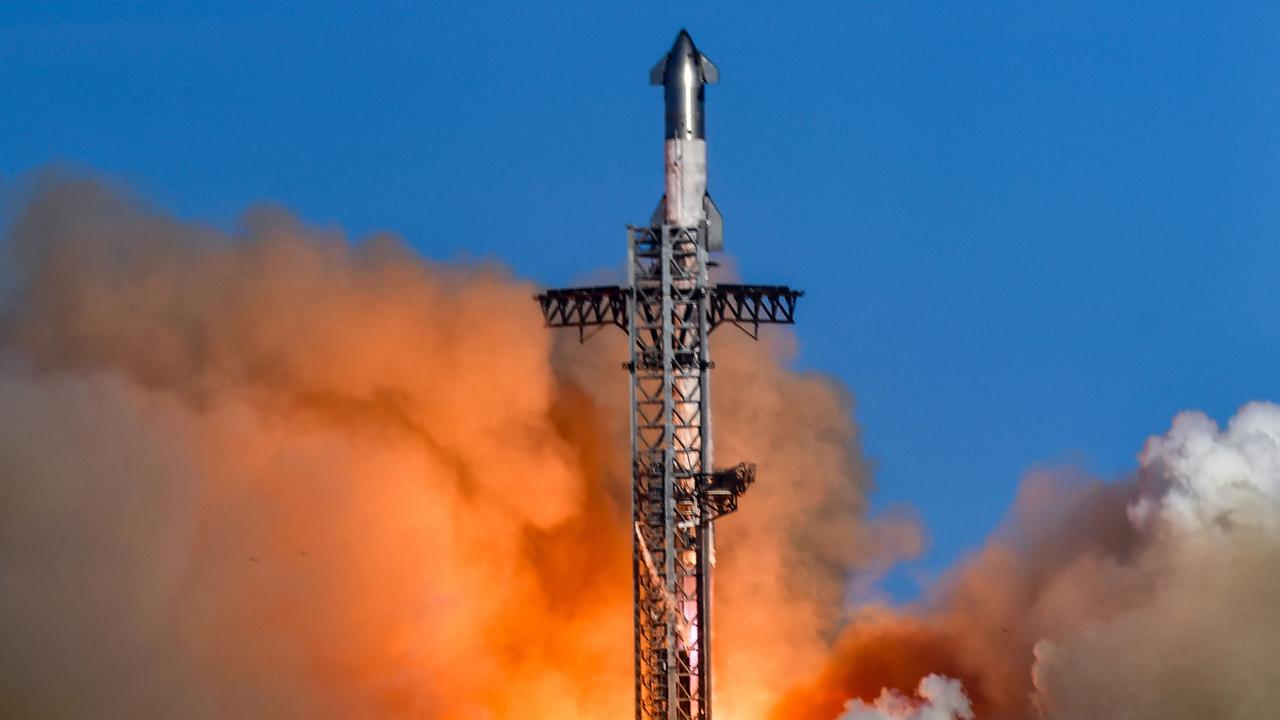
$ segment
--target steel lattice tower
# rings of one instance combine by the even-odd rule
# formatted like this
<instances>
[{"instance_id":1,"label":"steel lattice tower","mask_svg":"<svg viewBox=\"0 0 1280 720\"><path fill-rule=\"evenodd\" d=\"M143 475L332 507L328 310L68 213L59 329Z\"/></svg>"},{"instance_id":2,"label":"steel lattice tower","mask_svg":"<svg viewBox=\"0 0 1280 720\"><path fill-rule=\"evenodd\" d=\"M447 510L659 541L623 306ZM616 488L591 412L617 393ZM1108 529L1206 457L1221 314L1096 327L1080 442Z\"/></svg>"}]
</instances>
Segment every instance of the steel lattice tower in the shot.
<instances>
[{"instance_id":1,"label":"steel lattice tower","mask_svg":"<svg viewBox=\"0 0 1280 720\"><path fill-rule=\"evenodd\" d=\"M706 192L705 147L702 116L703 84L718 80L718 70L696 48L683 30L669 54L651 72L652 81L666 88L667 132L667 192L649 227L629 227L628 285L552 290L538 296L548 327L575 327L584 341L587 329L612 325L628 331L630 345L632 469L634 627L636 720L708 720L711 716L711 574L714 519L736 510L739 497L754 480L755 467L745 463L717 472L712 464L709 336L719 325L730 322L756 338L760 324L792 324L797 299L803 294L787 287L714 284L709 279L709 253L722 249L721 217Z\"/></svg>"}]
</instances>

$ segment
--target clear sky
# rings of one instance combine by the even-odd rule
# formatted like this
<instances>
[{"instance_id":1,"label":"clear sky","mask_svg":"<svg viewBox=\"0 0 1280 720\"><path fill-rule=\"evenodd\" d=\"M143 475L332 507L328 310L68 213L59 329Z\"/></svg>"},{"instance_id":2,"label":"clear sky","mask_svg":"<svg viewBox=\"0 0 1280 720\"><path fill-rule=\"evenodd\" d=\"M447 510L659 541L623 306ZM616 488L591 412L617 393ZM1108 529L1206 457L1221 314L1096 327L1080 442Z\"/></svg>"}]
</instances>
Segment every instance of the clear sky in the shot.
<instances>
[{"instance_id":1,"label":"clear sky","mask_svg":"<svg viewBox=\"0 0 1280 720\"><path fill-rule=\"evenodd\" d=\"M340 226L356 236L391 229L431 258L498 258L534 281L559 286L623 262L625 223L646 221L661 191L661 100L646 75L683 25L721 69L722 83L708 90L711 189L726 219L726 242L746 279L803 287L799 365L835 374L852 388L879 484L877 506L911 503L930 527L934 546L914 570L933 571L978 543L996 525L1028 468L1071 463L1111 478L1130 469L1145 437L1163 431L1178 409L1201 408L1221 420L1247 399L1280 399L1280 6L1266 3L805 3L371 3L271 3L269 11L204 0L197 2L0 2L0 172L6 180L53 162L87 167L123 179L159 205L187 217L228 225L253 201L281 202L314 223Z\"/></svg>"}]
</instances>

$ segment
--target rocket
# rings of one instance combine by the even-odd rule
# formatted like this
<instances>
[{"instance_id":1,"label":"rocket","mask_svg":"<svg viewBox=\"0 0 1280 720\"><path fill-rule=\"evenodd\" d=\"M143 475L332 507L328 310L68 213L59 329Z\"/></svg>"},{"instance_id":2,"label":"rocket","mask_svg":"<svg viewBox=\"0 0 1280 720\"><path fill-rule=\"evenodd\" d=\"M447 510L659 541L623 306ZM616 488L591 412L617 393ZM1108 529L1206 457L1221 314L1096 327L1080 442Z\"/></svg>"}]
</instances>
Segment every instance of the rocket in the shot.
<instances>
[{"instance_id":1,"label":"rocket","mask_svg":"<svg viewBox=\"0 0 1280 720\"><path fill-rule=\"evenodd\" d=\"M664 223L675 227L697 227L706 225L707 250L718 251L723 248L723 231L721 215L707 192L707 154L705 134L704 86L719 82L718 66L698 50L688 32L681 29L671 49L650 71L650 84L664 87L665 121L665 194L654 214L652 225L657 226Z\"/></svg>"},{"instance_id":2,"label":"rocket","mask_svg":"<svg viewBox=\"0 0 1280 720\"><path fill-rule=\"evenodd\" d=\"M718 68L698 50L687 32L681 29L668 53L649 71L651 84L663 86L665 105L664 144L665 193L647 227L628 226L628 285L547 290L537 296L548 328L575 328L584 342L588 331L612 325L628 333L630 354L631 414L635 699L637 720L710 720L712 701L712 586L715 520L738 509L739 499L755 479L755 466L746 462L729 469L715 469L712 442L710 334L717 326L731 323L755 338L762 324L793 324L796 301L803 293L784 286L725 284L710 280L708 252L723 249L722 218L707 192L707 151L704 107L705 85L718 82Z\"/></svg>"}]
</instances>

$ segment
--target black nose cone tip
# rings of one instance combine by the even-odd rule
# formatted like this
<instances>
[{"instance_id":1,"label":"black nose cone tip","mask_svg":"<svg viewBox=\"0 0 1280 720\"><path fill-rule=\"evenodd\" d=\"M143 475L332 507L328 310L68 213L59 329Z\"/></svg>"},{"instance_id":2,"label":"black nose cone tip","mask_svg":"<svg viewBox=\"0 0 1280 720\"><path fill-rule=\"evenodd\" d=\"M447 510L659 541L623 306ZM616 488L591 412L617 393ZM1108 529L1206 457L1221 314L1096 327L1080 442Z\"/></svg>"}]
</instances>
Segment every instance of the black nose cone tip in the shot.
<instances>
[{"instance_id":1,"label":"black nose cone tip","mask_svg":"<svg viewBox=\"0 0 1280 720\"><path fill-rule=\"evenodd\" d=\"M673 44L672 49L672 54L688 54L692 55L696 52L696 48L690 35L685 29L681 29L678 34Z\"/></svg>"}]
</instances>

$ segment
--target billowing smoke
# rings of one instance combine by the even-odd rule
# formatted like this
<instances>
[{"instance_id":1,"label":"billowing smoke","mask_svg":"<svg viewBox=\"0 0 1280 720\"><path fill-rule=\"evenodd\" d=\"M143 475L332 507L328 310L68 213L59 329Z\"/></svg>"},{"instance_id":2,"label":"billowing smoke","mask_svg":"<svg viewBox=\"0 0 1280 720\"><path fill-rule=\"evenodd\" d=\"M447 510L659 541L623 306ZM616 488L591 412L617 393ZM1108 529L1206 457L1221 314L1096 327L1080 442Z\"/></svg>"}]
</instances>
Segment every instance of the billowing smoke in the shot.
<instances>
[{"instance_id":1,"label":"billowing smoke","mask_svg":"<svg viewBox=\"0 0 1280 720\"><path fill-rule=\"evenodd\" d=\"M0 716L17 718L256 717L359 718L618 718L631 714L631 609L625 346L620 337L600 336L584 347L544 330L529 285L495 266L426 263L389 236L353 242L272 209L251 210L234 233L172 219L93 181L45 179L26 189L4 243L0 360ZM842 589L851 568L912 544L911 527L859 524L868 485L847 394L825 378L788 371L786 337L755 345L727 330L717 333L717 457L756 461L761 477L738 513L719 524L717 701L724 717L760 717L780 691L817 671L840 614Z\"/></svg>"},{"instance_id":2,"label":"billowing smoke","mask_svg":"<svg viewBox=\"0 0 1280 720\"><path fill-rule=\"evenodd\" d=\"M891 689L884 689L874 703L869 705L858 699L851 701L847 712L841 716L841 720L974 720L971 704L959 681L936 675L929 675L921 680L914 698L905 696Z\"/></svg>"},{"instance_id":3,"label":"billowing smoke","mask_svg":"<svg viewBox=\"0 0 1280 720\"><path fill-rule=\"evenodd\" d=\"M630 550L625 353L621 336L600 335L585 346L542 329L530 286L493 265L427 263L389 236L352 241L269 208L250 211L234 233L174 220L96 182L43 180L26 189L4 241L0 291L0 718L244 717L505 719L616 718L631 714ZM869 476L860 457L848 394L824 377L788 371L788 335L755 345L726 328L716 334L717 459L757 461L761 476L738 512L718 525L716 705L726 720L1039 720L1270 719L1280 696L1280 406L1249 404L1223 429L1199 413L1179 415L1168 434L1150 440L1132 479L1107 484L1062 470L1029 476L1004 528L914 607L843 607L850 574L912 551L918 540L910 523L862 519Z\"/></svg>"},{"instance_id":4,"label":"billowing smoke","mask_svg":"<svg viewBox=\"0 0 1280 720\"><path fill-rule=\"evenodd\" d=\"M848 718L920 718L956 697L942 692L943 680L920 686L920 702L906 699L918 680L938 673L961 680L978 718L989 720L1052 720L1210 718L1273 718L1280 703L1280 554L1280 406L1258 402L1244 407L1223 430L1201 413L1180 414L1167 434L1149 440L1134 478L1110 486L1059 473L1029 477L1007 526L983 549L949 576L936 595L914 609L866 612L847 628L819 678L795 690L774 712L781 718L837 717L843 700L855 698ZM887 690L873 708L866 706L881 686Z\"/></svg>"}]
</instances>

